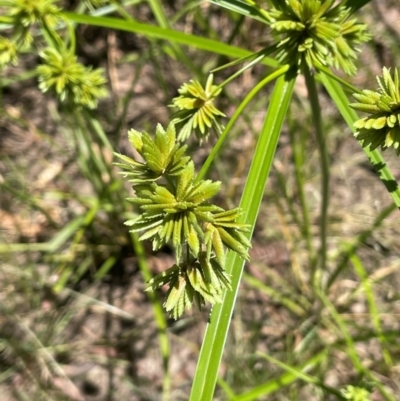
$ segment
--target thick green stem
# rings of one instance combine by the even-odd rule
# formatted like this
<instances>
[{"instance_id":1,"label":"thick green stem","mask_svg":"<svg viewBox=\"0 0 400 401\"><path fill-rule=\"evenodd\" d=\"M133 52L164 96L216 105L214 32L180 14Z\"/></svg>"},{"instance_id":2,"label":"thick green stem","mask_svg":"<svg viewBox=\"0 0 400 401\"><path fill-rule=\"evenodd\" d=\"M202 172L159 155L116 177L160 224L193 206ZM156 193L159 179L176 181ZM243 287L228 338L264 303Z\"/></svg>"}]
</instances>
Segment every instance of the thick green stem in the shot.
<instances>
[{"instance_id":1,"label":"thick green stem","mask_svg":"<svg viewBox=\"0 0 400 401\"><path fill-rule=\"evenodd\" d=\"M326 144L326 140L323 129L321 113L315 79L311 74L309 69L306 66L303 70L308 91L308 95L311 107L313 124L315 130L320 156L321 178L321 196L320 229L320 247L319 264L312 266L312 283L318 285L322 284L315 281L320 279L320 274L326 271L327 243L328 205L329 207L329 181L330 177L329 164L329 156Z\"/></svg>"}]
</instances>

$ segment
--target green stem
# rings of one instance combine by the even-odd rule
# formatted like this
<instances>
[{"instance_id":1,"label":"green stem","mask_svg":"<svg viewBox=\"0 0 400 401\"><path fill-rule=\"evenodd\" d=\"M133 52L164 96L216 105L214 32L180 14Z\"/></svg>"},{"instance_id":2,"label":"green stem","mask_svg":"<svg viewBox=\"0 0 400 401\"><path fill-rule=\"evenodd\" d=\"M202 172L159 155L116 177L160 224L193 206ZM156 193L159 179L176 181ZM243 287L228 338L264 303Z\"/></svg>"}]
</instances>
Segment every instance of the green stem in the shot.
<instances>
[{"instance_id":1,"label":"green stem","mask_svg":"<svg viewBox=\"0 0 400 401\"><path fill-rule=\"evenodd\" d=\"M215 157L223 144L229 133L231 129L247 105L264 86L273 80L281 76L287 72L290 66L286 65L272 73L257 84L249 93L238 107L221 135L218 140L216 144L213 148L210 154L206 160L197 176L195 181L196 183L203 179L211 165Z\"/></svg>"},{"instance_id":2,"label":"green stem","mask_svg":"<svg viewBox=\"0 0 400 401\"><path fill-rule=\"evenodd\" d=\"M242 74L245 71L261 61L269 54L276 50L276 46L272 46L271 48L265 49L253 54L252 56L246 57L242 59L233 61L234 62L229 63L225 66L214 69L213 72L222 70L222 69L235 64L239 63L245 59L255 57L250 63L243 67L217 86L214 89L210 96L211 97L226 85L232 81L238 76Z\"/></svg>"},{"instance_id":3,"label":"green stem","mask_svg":"<svg viewBox=\"0 0 400 401\"><path fill-rule=\"evenodd\" d=\"M328 217L329 195L329 181L330 177L329 164L329 156L326 144L326 140L323 129L321 114L321 109L319 103L318 94L315 80L306 66L303 70L308 91L308 95L311 107L313 123L316 135L320 156L321 178L321 194L322 198L320 220L320 256L319 254L320 264L319 266L313 266L312 279L313 284L320 285L321 283L314 282L320 274L326 271L327 249L327 231Z\"/></svg>"},{"instance_id":4,"label":"green stem","mask_svg":"<svg viewBox=\"0 0 400 401\"><path fill-rule=\"evenodd\" d=\"M332 73L328 68L321 66L317 66L317 70L322 73L328 76L334 80L338 83L343 87L352 93L361 93L363 92L359 89L355 87L348 82Z\"/></svg>"},{"instance_id":5,"label":"green stem","mask_svg":"<svg viewBox=\"0 0 400 401\"><path fill-rule=\"evenodd\" d=\"M305 139L301 138L300 141L296 136L296 132L299 136L301 134L295 130L293 126L289 131L290 141L293 154L293 160L295 168L295 176L301 208L301 212L303 220L302 225L301 224L303 238L305 239L308 253L309 265L312 266L312 261L314 258L314 253L315 251L312 244L312 239L310 227L311 227L309 213L309 209L305 191L305 178L303 173L304 159L304 147Z\"/></svg>"},{"instance_id":6,"label":"green stem","mask_svg":"<svg viewBox=\"0 0 400 401\"><path fill-rule=\"evenodd\" d=\"M264 58L264 55L260 55L257 57L252 61L248 64L243 67L239 70L237 71L224 81L220 84L214 88L214 89L210 95L210 97L212 97L221 89L226 85L232 81L248 69L252 67L259 62Z\"/></svg>"},{"instance_id":7,"label":"green stem","mask_svg":"<svg viewBox=\"0 0 400 401\"><path fill-rule=\"evenodd\" d=\"M296 76L295 71L291 70L278 78L270 100L268 110L262 130L258 140L241 201L240 207L243 211L242 219L251 225L251 231L247 234L250 238L255 226L261 203L283 123L292 94ZM225 292L222 304L214 305L201 350L189 401L212 401L219 368L231 318L233 311L244 266L244 262L236 252L229 252L227 258L227 272L232 274L232 290Z\"/></svg>"}]
</instances>

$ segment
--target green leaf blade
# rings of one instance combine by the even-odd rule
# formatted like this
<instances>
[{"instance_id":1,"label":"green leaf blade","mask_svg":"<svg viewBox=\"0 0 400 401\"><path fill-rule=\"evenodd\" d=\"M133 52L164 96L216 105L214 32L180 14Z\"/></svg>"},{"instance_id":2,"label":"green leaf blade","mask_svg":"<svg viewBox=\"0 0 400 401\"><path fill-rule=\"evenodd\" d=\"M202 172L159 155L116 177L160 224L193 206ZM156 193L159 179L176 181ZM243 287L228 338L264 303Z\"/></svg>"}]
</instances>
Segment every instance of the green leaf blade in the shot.
<instances>
[{"instance_id":1,"label":"green leaf blade","mask_svg":"<svg viewBox=\"0 0 400 401\"><path fill-rule=\"evenodd\" d=\"M251 225L251 229L247 236L250 237L255 225L265 186L273 160L281 129L291 97L295 80L295 75L293 71L289 71L278 79L270 101L266 119L257 146L241 201L240 207L244 212L242 218ZM226 262L227 272L232 274L232 290L224 293L223 302L214 306L202 346L189 401L211 401L213 397L218 371L237 294L239 285L243 270L244 262L238 254L229 251Z\"/></svg>"}]
</instances>

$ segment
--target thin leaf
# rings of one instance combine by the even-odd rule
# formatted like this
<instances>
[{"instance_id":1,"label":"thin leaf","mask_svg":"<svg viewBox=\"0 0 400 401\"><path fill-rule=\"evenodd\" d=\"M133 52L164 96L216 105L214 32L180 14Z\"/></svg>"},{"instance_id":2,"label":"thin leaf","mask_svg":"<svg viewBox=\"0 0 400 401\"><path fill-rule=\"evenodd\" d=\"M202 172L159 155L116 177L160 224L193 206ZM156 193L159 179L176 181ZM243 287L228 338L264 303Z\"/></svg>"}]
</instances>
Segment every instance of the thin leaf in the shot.
<instances>
[{"instance_id":1,"label":"thin leaf","mask_svg":"<svg viewBox=\"0 0 400 401\"><path fill-rule=\"evenodd\" d=\"M289 71L278 79L271 97L267 114L263 128L259 138L239 208L244 209L243 220L251 224L251 232L247 235L250 237L255 225L265 186L273 160L281 129L291 97L296 76L293 71ZM225 291L222 304L216 304L213 309L209 323L207 327L198 362L190 397L190 401L212 401L220 363L233 310L244 265L244 261L235 252L229 252L226 262L228 273L232 272L232 291Z\"/></svg>"},{"instance_id":2,"label":"thin leaf","mask_svg":"<svg viewBox=\"0 0 400 401\"><path fill-rule=\"evenodd\" d=\"M73 22L125 31L142 34L152 38L161 39L192 46L198 49L205 50L215 54L223 55L234 58L238 58L251 55L252 52L217 41L175 31L171 29L162 28L146 24L138 23L134 21L126 21L118 18L98 17L70 12L64 12L62 16ZM273 59L265 57L261 62L272 67L276 67L280 64Z\"/></svg>"}]
</instances>

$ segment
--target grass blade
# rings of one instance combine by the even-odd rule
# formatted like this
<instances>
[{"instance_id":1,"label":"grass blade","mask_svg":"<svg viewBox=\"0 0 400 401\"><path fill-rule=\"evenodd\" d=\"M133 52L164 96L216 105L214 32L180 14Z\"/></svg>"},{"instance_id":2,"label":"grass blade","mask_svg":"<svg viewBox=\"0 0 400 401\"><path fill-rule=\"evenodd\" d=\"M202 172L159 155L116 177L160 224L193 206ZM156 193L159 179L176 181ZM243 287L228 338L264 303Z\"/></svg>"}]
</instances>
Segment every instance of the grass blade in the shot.
<instances>
[{"instance_id":1,"label":"grass blade","mask_svg":"<svg viewBox=\"0 0 400 401\"><path fill-rule=\"evenodd\" d=\"M212 149L208 157L202 167L196 178L196 183L203 179L220 149L228 135L230 131L239 117L243 112L245 108L261 89L270 82L283 74L288 70L289 66L285 66L269 75L258 83L248 94L242 102L238 107L223 131L216 144Z\"/></svg>"},{"instance_id":2,"label":"grass blade","mask_svg":"<svg viewBox=\"0 0 400 401\"><path fill-rule=\"evenodd\" d=\"M385 338L382 334L382 326L379 315L379 312L373 289L372 279L369 277L365 268L361 260L357 255L353 254L350 258L356 272L359 277L361 282L361 286L365 294L368 304L372 323L376 331L378 339L381 345L383 357L386 364L389 367L393 366L393 362L389 352L387 348L387 342Z\"/></svg>"},{"instance_id":3,"label":"grass blade","mask_svg":"<svg viewBox=\"0 0 400 401\"><path fill-rule=\"evenodd\" d=\"M263 10L261 8L250 5L243 1L239 0L210 0L210 2L219 6L248 17L250 17L265 23L267 22L266 16L263 14Z\"/></svg>"},{"instance_id":4,"label":"grass blade","mask_svg":"<svg viewBox=\"0 0 400 401\"><path fill-rule=\"evenodd\" d=\"M148 0L148 2L156 19L158 23L162 28L169 29L171 27L167 17L160 0ZM200 77L200 71L195 66L192 61L182 50L177 43L173 42L171 44L173 51L180 62L184 65L188 66L192 73Z\"/></svg>"},{"instance_id":5,"label":"grass blade","mask_svg":"<svg viewBox=\"0 0 400 401\"><path fill-rule=\"evenodd\" d=\"M300 366L293 368L293 371L286 370L287 372L278 377L260 385L253 388L247 392L237 396L231 399L230 401L251 401L258 400L262 397L273 393L289 385L298 380L300 375L305 375L305 372L314 367L318 364L325 360L327 356L327 352L328 351L324 350L311 358ZM262 357L268 358L265 354L261 354Z\"/></svg>"},{"instance_id":6,"label":"grass blade","mask_svg":"<svg viewBox=\"0 0 400 401\"><path fill-rule=\"evenodd\" d=\"M176 31L147 24L139 23L132 21L125 21L121 19L106 17L98 17L70 12L63 12L64 16L72 22L104 27L124 31L141 34L153 38L168 40L174 42L195 47L198 49L205 50L217 54L228 56L234 58L246 57L254 53L241 48L213 40L200 37ZM275 60L265 57L261 63L274 67L280 65Z\"/></svg>"},{"instance_id":7,"label":"grass blade","mask_svg":"<svg viewBox=\"0 0 400 401\"><path fill-rule=\"evenodd\" d=\"M268 110L262 131L259 137L241 201L240 206L244 211L243 220L250 224L254 228L265 187L274 156L284 118L291 98L296 76L291 69L284 75L278 78L270 101ZM232 291L227 291L224 295L223 303L214 306L204 339L191 392L190 401L207 401L212 400L219 367L223 351L243 269L244 261L235 253L229 252L227 258L227 267L228 273L232 273Z\"/></svg>"},{"instance_id":8,"label":"grass blade","mask_svg":"<svg viewBox=\"0 0 400 401\"><path fill-rule=\"evenodd\" d=\"M361 8L370 2L372 0L345 0L344 3L344 5L350 8L352 12L354 12Z\"/></svg>"}]
</instances>

